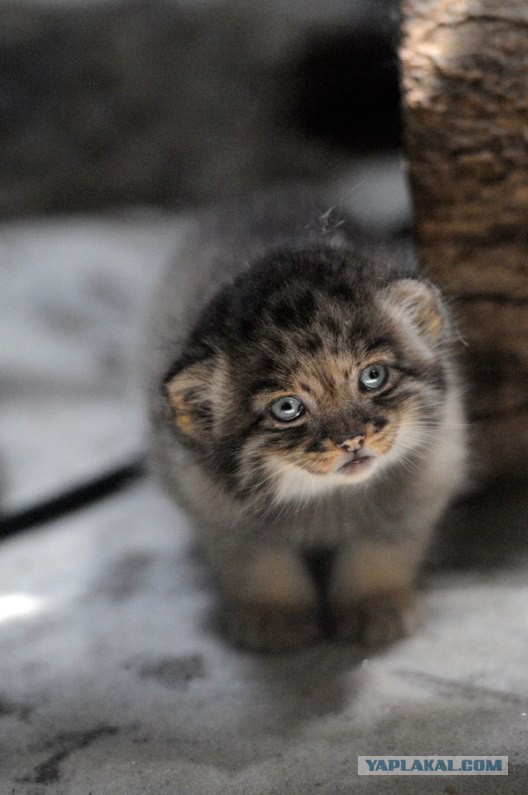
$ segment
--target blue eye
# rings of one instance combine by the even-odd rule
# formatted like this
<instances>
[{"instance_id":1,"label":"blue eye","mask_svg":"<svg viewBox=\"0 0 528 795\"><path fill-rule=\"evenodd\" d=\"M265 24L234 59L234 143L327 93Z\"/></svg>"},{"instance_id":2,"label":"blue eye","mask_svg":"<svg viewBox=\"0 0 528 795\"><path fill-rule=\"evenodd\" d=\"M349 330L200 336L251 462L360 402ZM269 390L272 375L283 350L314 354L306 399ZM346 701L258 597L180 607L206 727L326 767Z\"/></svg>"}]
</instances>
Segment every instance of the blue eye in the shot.
<instances>
[{"instance_id":1,"label":"blue eye","mask_svg":"<svg viewBox=\"0 0 528 795\"><path fill-rule=\"evenodd\" d=\"M271 404L270 409L271 414L278 420L285 422L289 422L297 418L303 414L305 408L302 402L297 398L293 396L286 396L277 400Z\"/></svg>"},{"instance_id":2,"label":"blue eye","mask_svg":"<svg viewBox=\"0 0 528 795\"><path fill-rule=\"evenodd\" d=\"M380 364L373 364L365 368L360 372L359 379L360 387L365 390L375 390L380 388L387 382L389 374L389 368Z\"/></svg>"}]
</instances>

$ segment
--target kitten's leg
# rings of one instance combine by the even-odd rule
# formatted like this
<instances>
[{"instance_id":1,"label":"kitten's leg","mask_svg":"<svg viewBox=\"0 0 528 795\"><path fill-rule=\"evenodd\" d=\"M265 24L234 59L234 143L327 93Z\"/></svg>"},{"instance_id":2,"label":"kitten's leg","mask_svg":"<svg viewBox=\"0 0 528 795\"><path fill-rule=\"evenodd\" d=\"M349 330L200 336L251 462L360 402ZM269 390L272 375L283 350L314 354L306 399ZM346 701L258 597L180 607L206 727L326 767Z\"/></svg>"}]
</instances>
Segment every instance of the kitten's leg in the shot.
<instances>
[{"instance_id":1,"label":"kitten's leg","mask_svg":"<svg viewBox=\"0 0 528 795\"><path fill-rule=\"evenodd\" d=\"M420 601L413 588L424 545L423 540L412 545L407 537L404 542L361 541L358 545L344 549L337 557L329 592L337 637L346 640L357 640L371 646L382 645L412 634L420 620Z\"/></svg>"},{"instance_id":2,"label":"kitten's leg","mask_svg":"<svg viewBox=\"0 0 528 795\"><path fill-rule=\"evenodd\" d=\"M233 641L248 648L265 651L282 651L302 647L315 639L319 634L317 593L314 585L300 558L292 552L280 549L268 549L252 555L250 561L238 562L232 576L225 570L222 578L226 592L228 613L227 617L229 634Z\"/></svg>"}]
</instances>

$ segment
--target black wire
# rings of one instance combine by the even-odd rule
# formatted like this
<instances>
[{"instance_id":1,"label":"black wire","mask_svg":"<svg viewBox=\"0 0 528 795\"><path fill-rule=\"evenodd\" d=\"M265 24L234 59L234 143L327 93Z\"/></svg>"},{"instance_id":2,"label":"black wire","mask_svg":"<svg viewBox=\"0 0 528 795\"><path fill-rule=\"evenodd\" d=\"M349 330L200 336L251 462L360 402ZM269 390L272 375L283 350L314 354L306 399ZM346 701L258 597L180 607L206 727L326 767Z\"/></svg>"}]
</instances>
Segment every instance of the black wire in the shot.
<instances>
[{"instance_id":1,"label":"black wire","mask_svg":"<svg viewBox=\"0 0 528 795\"><path fill-rule=\"evenodd\" d=\"M108 471L102 475L73 487L60 494L41 501L27 508L12 513L0 514L0 541L19 533L62 517L101 500L126 488L146 474L146 462L144 458L138 458L126 464Z\"/></svg>"}]
</instances>

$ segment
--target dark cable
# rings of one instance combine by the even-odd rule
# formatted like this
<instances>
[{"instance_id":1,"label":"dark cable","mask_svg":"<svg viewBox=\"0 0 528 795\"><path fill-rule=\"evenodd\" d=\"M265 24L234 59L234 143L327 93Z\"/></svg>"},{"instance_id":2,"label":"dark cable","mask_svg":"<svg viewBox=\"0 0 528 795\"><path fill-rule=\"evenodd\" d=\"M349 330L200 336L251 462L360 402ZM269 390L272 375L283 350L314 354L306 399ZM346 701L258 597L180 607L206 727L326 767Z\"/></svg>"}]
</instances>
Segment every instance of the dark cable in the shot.
<instances>
[{"instance_id":1,"label":"dark cable","mask_svg":"<svg viewBox=\"0 0 528 795\"><path fill-rule=\"evenodd\" d=\"M56 496L45 499L25 509L5 514L0 514L0 539L5 539L18 533L60 518L123 490L145 475L147 468L145 459L139 458L124 465L109 471L96 478L75 486Z\"/></svg>"}]
</instances>

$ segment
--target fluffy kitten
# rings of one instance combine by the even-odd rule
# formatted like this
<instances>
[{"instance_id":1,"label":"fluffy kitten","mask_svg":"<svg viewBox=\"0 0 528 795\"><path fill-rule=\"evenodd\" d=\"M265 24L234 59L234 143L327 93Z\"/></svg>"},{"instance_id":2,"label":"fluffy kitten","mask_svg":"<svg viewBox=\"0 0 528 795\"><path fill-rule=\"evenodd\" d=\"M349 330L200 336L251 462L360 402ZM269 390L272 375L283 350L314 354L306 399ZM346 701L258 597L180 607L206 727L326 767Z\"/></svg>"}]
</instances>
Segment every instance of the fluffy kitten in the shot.
<instances>
[{"instance_id":1,"label":"fluffy kitten","mask_svg":"<svg viewBox=\"0 0 528 795\"><path fill-rule=\"evenodd\" d=\"M434 525L463 478L466 441L459 388L452 355L453 327L438 291L416 273L358 241L348 221L333 212L316 212L315 203L285 195L238 206L204 219L193 232L164 283L154 312L149 371L155 454L160 472L172 495L187 508L224 593L231 638L254 649L278 650L299 647L320 635L320 598L307 561L321 549L332 559L324 598L337 637L377 644L409 634L418 616L414 582Z\"/></svg>"}]
</instances>

